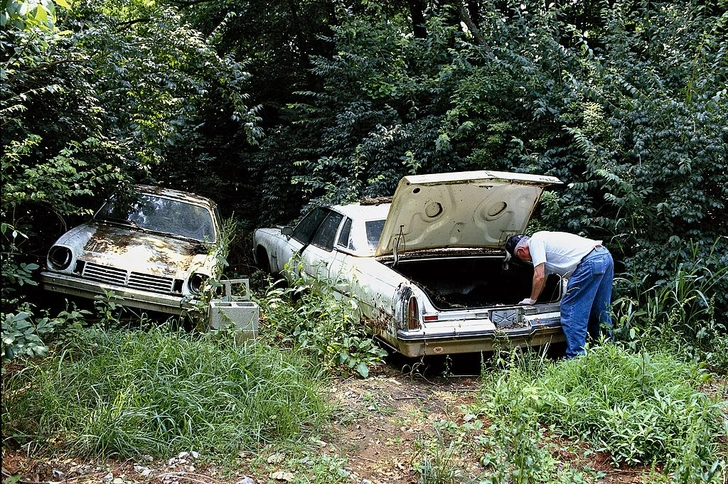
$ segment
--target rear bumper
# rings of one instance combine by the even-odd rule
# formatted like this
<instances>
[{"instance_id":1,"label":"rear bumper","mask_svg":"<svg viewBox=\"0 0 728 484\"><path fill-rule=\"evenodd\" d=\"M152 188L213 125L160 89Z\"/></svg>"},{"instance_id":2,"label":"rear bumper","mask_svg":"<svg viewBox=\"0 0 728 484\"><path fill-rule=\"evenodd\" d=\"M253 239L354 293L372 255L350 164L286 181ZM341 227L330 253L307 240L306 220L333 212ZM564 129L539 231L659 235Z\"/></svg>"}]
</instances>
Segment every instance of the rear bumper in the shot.
<instances>
[{"instance_id":1,"label":"rear bumper","mask_svg":"<svg viewBox=\"0 0 728 484\"><path fill-rule=\"evenodd\" d=\"M52 272L45 271L40 274L42 289L50 291L93 300L97 296L110 292L124 300L120 302L121 305L151 311L179 315L192 308L195 301L179 296L155 293L107 284L89 281L80 278Z\"/></svg>"},{"instance_id":2,"label":"rear bumper","mask_svg":"<svg viewBox=\"0 0 728 484\"><path fill-rule=\"evenodd\" d=\"M538 347L563 342L565 338L558 316L548 319L530 321L522 327L503 329L492 329L476 331L426 331L410 332L402 330L398 331L396 341L388 342L395 345L397 350L407 357L484 352L489 352L498 348L517 347Z\"/></svg>"}]
</instances>

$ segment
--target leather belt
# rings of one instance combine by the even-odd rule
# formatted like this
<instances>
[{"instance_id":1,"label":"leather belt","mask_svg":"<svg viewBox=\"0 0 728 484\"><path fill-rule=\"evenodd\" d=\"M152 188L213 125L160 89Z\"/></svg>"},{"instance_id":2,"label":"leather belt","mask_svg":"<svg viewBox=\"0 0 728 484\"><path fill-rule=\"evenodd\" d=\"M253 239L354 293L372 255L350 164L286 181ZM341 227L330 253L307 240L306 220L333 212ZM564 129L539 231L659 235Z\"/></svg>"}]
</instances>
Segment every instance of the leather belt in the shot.
<instances>
[{"instance_id":1,"label":"leather belt","mask_svg":"<svg viewBox=\"0 0 728 484\"><path fill-rule=\"evenodd\" d=\"M579 262L580 263L588 256L593 252L596 250L603 248L603 246L601 245L596 245L584 256L582 258Z\"/></svg>"}]
</instances>

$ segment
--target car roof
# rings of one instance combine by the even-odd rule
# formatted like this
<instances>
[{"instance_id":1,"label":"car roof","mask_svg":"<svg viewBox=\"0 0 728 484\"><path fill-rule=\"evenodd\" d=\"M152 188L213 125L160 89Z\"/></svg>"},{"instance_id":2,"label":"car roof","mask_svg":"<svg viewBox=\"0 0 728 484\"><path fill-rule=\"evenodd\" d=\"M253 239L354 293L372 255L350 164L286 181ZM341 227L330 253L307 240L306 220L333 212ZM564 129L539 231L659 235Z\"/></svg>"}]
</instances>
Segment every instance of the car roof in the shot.
<instances>
[{"instance_id":1,"label":"car roof","mask_svg":"<svg viewBox=\"0 0 728 484\"><path fill-rule=\"evenodd\" d=\"M207 206L207 207L212 208L216 206L216 203L212 200L206 197L185 191L158 186L146 185L142 184L138 184L133 186L137 192L141 194L148 194L181 201L194 204Z\"/></svg>"},{"instance_id":2,"label":"car roof","mask_svg":"<svg viewBox=\"0 0 728 484\"><path fill-rule=\"evenodd\" d=\"M386 219L391 203L363 204L358 202L356 203L341 205L336 205L331 208L350 218L358 220L382 220Z\"/></svg>"}]
</instances>

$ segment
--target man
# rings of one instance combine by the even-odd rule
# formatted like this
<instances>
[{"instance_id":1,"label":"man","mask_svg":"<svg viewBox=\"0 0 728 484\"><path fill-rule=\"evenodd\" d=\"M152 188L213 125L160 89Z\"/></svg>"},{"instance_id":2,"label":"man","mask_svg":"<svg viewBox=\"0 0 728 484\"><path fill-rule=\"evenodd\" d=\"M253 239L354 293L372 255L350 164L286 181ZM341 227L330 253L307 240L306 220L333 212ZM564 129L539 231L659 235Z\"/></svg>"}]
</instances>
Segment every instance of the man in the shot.
<instances>
[{"instance_id":1,"label":"man","mask_svg":"<svg viewBox=\"0 0 728 484\"><path fill-rule=\"evenodd\" d=\"M561 302L561 323L567 342L566 357L571 358L584 353L587 333L595 338L599 336L600 325L607 328L612 328L610 308L614 270L612 257L608 250L598 241L563 232L540 231L535 233L530 237L520 234L509 237L505 246L509 255L525 262L531 262L534 268L531 295L518 304L535 304L544 287L548 275L554 273L568 279L567 290Z\"/></svg>"}]
</instances>

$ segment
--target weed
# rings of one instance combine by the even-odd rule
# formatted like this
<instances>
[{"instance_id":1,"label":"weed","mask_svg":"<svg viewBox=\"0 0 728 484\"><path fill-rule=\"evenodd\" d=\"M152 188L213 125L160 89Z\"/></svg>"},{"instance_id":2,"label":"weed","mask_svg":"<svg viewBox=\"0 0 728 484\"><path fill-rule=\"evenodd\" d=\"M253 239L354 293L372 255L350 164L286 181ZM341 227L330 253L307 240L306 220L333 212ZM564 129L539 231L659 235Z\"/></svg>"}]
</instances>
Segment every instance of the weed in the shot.
<instances>
[{"instance_id":1,"label":"weed","mask_svg":"<svg viewBox=\"0 0 728 484\"><path fill-rule=\"evenodd\" d=\"M302 276L288 287L281 281L275 282L269 286L265 296L260 302L262 312L265 316L266 325L261 325L261 336L270 342L293 346L315 355L327 369L345 374L355 372L364 377L368 377L370 368L382 363L386 353L372 338L361 323L356 301L338 297L334 284L312 280Z\"/></svg>"},{"instance_id":2,"label":"weed","mask_svg":"<svg viewBox=\"0 0 728 484\"><path fill-rule=\"evenodd\" d=\"M211 449L214 458L225 459L266 442L291 439L321 424L329 411L319 394L321 372L298 353L256 345L240 347L205 333L195 340L189 334L162 327L145 331L123 331L92 328L83 331L75 343L35 364L28 364L24 370L3 379L2 408L2 429L4 437L20 444L35 442L52 452L72 452L76 455L100 457L113 455L124 458L148 455L164 457L189 449Z\"/></svg>"},{"instance_id":3,"label":"weed","mask_svg":"<svg viewBox=\"0 0 728 484\"><path fill-rule=\"evenodd\" d=\"M418 438L415 442L415 447L416 453L414 458L417 461L412 465L420 477L419 482L423 484L451 484L460 481L463 476L462 472L458 467L457 457L459 450L453 441L446 442L442 434L435 427L436 431L435 437L431 439Z\"/></svg>"},{"instance_id":4,"label":"weed","mask_svg":"<svg viewBox=\"0 0 728 484\"><path fill-rule=\"evenodd\" d=\"M664 280L645 290L638 289L644 284L646 276L640 280L636 278L629 282L622 277L615 282L632 288L633 292L617 299L613 305L618 324L615 334L618 340L625 341L632 349L669 348L676 354L683 355L685 360L694 359L704 361L712 368L725 372L728 368L728 329L720 317L716 300L720 288L724 287L728 278L728 267L716 262L717 257L712 253L706 258L700 258L698 247L694 245L692 249L692 260L678 264L673 278Z\"/></svg>"},{"instance_id":5,"label":"weed","mask_svg":"<svg viewBox=\"0 0 728 484\"><path fill-rule=\"evenodd\" d=\"M481 410L494 416L497 425L508 427L498 429L498 439L508 437L513 458L510 464L521 474L531 472L527 464L537 462L538 450L528 443L541 440L534 422L549 426L558 433L590 442L596 447L610 453L617 464L627 465L661 463L668 472L683 472L688 482L701 482L706 477L713 479L725 468L725 457L720 457L718 450L719 443L725 432L720 427L720 405L698 390L710 377L699 365L683 363L666 353L648 353L630 354L616 345L603 345L588 351L585 357L553 363L531 358L514 357L510 366L500 373L489 376L488 391L482 394Z\"/></svg>"}]
</instances>

